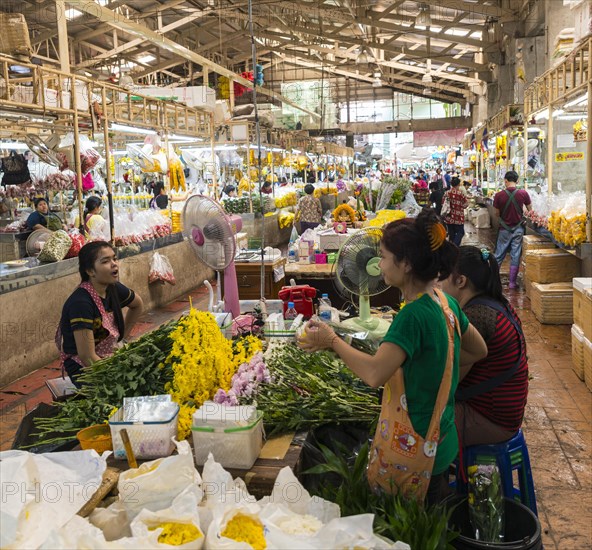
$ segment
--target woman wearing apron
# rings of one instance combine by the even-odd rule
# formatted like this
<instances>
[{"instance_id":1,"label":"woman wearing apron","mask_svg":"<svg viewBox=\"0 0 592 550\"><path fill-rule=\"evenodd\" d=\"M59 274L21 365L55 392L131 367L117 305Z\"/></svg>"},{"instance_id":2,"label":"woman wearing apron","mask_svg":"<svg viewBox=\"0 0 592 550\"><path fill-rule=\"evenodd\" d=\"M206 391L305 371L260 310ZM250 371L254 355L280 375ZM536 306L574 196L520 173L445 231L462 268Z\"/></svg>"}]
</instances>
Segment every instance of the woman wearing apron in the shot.
<instances>
[{"instance_id":1,"label":"woman wearing apron","mask_svg":"<svg viewBox=\"0 0 592 550\"><path fill-rule=\"evenodd\" d=\"M384 386L381 412L369 459L368 478L372 487L392 493L403 492L407 497L433 504L442 500L447 495L449 466L458 455L458 439L454 421L454 394L458 383L459 365L471 364L486 356L487 348L481 336L469 322L456 301L435 288L437 282L448 277L455 263L459 249L446 239L446 230L433 210L424 209L416 219L397 220L387 226L382 237L380 266L385 282L400 289L406 305L395 318L376 354L371 356L353 348L338 337L328 325L312 320L298 345L310 352L332 348L353 372L372 387Z\"/></svg>"},{"instance_id":2,"label":"woman wearing apron","mask_svg":"<svg viewBox=\"0 0 592 550\"><path fill-rule=\"evenodd\" d=\"M78 377L84 368L97 361L112 354L118 341L124 340L128 336L142 311L142 299L132 291L118 281L119 269L115 250L108 242L96 241L86 244L79 252L79 270L82 282L66 301L56 336L56 344L61 354L62 365L74 384L79 387ZM129 307L124 320L122 311L123 307Z\"/></svg>"}]
</instances>

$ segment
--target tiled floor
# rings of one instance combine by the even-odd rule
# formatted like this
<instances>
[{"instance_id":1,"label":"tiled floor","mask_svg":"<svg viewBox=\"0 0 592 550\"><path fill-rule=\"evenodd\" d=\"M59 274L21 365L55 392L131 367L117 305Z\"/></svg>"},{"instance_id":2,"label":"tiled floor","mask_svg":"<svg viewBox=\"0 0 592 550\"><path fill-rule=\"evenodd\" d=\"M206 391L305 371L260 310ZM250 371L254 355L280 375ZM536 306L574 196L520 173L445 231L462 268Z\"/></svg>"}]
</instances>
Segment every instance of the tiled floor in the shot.
<instances>
[{"instance_id":1,"label":"tiled floor","mask_svg":"<svg viewBox=\"0 0 592 550\"><path fill-rule=\"evenodd\" d=\"M508 295L521 317L527 339L530 372L532 377L524 426L524 431L530 452L545 550L583 550L592 548L592 395L571 369L570 326L541 325L530 310L530 302L522 291L510 291ZM51 401L44 384L45 379L58 376L58 367L56 362L0 390L0 449L8 449L23 415L41 401ZM158 310L146 313L136 327L135 334L141 334L172 318L178 317L189 306L186 298ZM491 234L486 231L469 231L464 242L481 242L491 245ZM192 292L194 304L199 308L205 305L204 288Z\"/></svg>"}]
</instances>

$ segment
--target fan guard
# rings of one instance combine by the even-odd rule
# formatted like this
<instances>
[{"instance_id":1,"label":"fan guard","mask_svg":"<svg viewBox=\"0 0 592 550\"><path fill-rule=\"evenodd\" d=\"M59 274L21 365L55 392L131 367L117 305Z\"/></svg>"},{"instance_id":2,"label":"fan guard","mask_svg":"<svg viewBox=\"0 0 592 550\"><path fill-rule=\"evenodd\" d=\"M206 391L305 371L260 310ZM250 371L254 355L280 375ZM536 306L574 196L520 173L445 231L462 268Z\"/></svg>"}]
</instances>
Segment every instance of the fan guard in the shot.
<instances>
[{"instance_id":1,"label":"fan guard","mask_svg":"<svg viewBox=\"0 0 592 550\"><path fill-rule=\"evenodd\" d=\"M52 234L51 230L45 229L39 229L32 232L27 239L26 244L26 249L27 255L31 257L35 257L39 255L45 244L49 238Z\"/></svg>"}]
</instances>

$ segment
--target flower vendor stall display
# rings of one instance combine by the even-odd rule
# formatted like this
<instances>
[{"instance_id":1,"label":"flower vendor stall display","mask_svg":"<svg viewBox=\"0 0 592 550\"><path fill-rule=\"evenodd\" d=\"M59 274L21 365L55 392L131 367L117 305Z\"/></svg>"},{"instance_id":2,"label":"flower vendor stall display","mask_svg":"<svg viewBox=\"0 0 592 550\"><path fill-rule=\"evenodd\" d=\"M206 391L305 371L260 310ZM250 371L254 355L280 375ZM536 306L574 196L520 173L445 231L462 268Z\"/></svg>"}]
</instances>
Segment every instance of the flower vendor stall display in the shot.
<instances>
[{"instance_id":1,"label":"flower vendor stall display","mask_svg":"<svg viewBox=\"0 0 592 550\"><path fill-rule=\"evenodd\" d=\"M407 214L401 210L392 210L388 209L386 210L380 210L376 212L376 217L371 220L367 221L364 225L367 227L382 227L393 221L405 218Z\"/></svg>"},{"instance_id":2,"label":"flower vendor stall display","mask_svg":"<svg viewBox=\"0 0 592 550\"><path fill-rule=\"evenodd\" d=\"M161 237L164 237L172 233L172 223L169 217L157 210L150 209L139 211L134 209L130 210L119 210L115 215L115 226L117 230L115 240L115 246L123 246Z\"/></svg>"},{"instance_id":3,"label":"flower vendor stall display","mask_svg":"<svg viewBox=\"0 0 592 550\"><path fill-rule=\"evenodd\" d=\"M184 440L190 433L193 412L205 401L213 399L218 389L230 390L233 376L241 365L249 362L254 354L261 350L262 345L259 339L249 336L232 341L225 339L212 314L191 309L188 315L183 316L179 321L166 324L119 349L111 356L95 363L84 371L80 378L84 386L77 399L58 404L59 414L55 417L37 421L41 441L46 443L53 432L63 434L59 439L63 440L88 426L101 423L111 416L114 408L121 406L124 397L148 396L169 393L180 406L178 422L178 438Z\"/></svg>"}]
</instances>

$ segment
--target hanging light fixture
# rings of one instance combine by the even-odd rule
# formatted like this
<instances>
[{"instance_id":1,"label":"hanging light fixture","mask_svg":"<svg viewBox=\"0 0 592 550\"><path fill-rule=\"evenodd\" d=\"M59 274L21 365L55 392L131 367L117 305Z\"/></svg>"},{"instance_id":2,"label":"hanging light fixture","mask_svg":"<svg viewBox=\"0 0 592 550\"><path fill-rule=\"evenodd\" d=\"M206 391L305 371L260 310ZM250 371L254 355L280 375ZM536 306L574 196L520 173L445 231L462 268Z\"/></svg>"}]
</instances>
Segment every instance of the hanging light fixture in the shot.
<instances>
[{"instance_id":1,"label":"hanging light fixture","mask_svg":"<svg viewBox=\"0 0 592 550\"><path fill-rule=\"evenodd\" d=\"M382 87L382 82L380 78L381 77L375 77L373 81L372 82L372 87L374 88L378 88Z\"/></svg>"},{"instance_id":2,"label":"hanging light fixture","mask_svg":"<svg viewBox=\"0 0 592 550\"><path fill-rule=\"evenodd\" d=\"M420 4L419 12L416 18L415 24L418 26L429 27L432 23L428 4Z\"/></svg>"},{"instance_id":3,"label":"hanging light fixture","mask_svg":"<svg viewBox=\"0 0 592 550\"><path fill-rule=\"evenodd\" d=\"M369 62L369 58L364 48L363 47L359 55L356 60L357 65L358 64L366 64Z\"/></svg>"}]
</instances>

